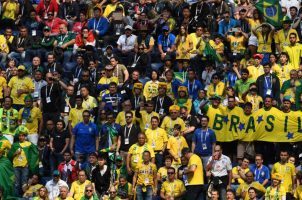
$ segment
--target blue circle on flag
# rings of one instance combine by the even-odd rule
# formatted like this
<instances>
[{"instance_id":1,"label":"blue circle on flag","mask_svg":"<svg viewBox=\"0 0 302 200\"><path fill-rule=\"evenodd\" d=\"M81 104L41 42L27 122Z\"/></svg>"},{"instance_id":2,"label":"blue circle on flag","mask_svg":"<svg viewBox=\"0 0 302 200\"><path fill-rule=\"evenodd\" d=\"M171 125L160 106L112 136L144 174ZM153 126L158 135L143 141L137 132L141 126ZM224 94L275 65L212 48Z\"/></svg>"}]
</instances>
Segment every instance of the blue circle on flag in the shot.
<instances>
[{"instance_id":1,"label":"blue circle on flag","mask_svg":"<svg viewBox=\"0 0 302 200\"><path fill-rule=\"evenodd\" d=\"M273 5L268 7L265 9L265 12L268 17L274 17L277 13L277 8Z\"/></svg>"}]
</instances>

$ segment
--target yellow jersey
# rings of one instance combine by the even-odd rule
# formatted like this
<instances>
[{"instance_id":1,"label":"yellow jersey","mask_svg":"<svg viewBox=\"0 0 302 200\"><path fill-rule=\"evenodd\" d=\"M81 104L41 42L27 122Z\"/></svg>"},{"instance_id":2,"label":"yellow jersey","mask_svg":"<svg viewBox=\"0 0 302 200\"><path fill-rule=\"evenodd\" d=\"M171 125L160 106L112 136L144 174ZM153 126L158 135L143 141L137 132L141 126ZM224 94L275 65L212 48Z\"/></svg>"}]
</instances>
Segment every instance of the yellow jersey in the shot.
<instances>
[{"instance_id":1,"label":"yellow jersey","mask_svg":"<svg viewBox=\"0 0 302 200\"><path fill-rule=\"evenodd\" d=\"M145 84L143 92L143 94L146 99L146 101L148 101L152 99L154 97L158 95L158 81L153 82L152 80L150 81L149 81Z\"/></svg>"},{"instance_id":2,"label":"yellow jersey","mask_svg":"<svg viewBox=\"0 0 302 200\"><path fill-rule=\"evenodd\" d=\"M289 35L292 33L296 33L294 34L298 35L297 31L294 29L290 29L286 32L285 33L284 29L279 30L277 33L275 33L274 37L276 45L277 44L279 44L283 52L284 48L285 47L290 45ZM299 42L299 38L298 36L296 41Z\"/></svg>"},{"instance_id":3,"label":"yellow jersey","mask_svg":"<svg viewBox=\"0 0 302 200\"><path fill-rule=\"evenodd\" d=\"M83 119L82 114L85 109L83 108L80 109L76 108L71 108L71 109L69 113L68 121L70 122L72 127L75 127L76 124L83 121Z\"/></svg>"},{"instance_id":4,"label":"yellow jersey","mask_svg":"<svg viewBox=\"0 0 302 200\"><path fill-rule=\"evenodd\" d=\"M239 175L238 167L233 167L232 172L232 174ZM237 180L239 184L241 184L245 182L242 178L238 178ZM244 169L244 174L245 174L249 171L251 170L249 168L245 168L247 169ZM233 177L232 179L232 183L235 183L235 179Z\"/></svg>"},{"instance_id":5,"label":"yellow jersey","mask_svg":"<svg viewBox=\"0 0 302 200\"><path fill-rule=\"evenodd\" d=\"M173 136L174 125L177 124L179 124L181 126L181 130L182 132L185 131L185 124L183 120L184 119L182 119L178 117L174 120L172 120L170 116L166 116L163 120L161 125L161 129L162 128L168 133L168 137Z\"/></svg>"},{"instance_id":6,"label":"yellow jersey","mask_svg":"<svg viewBox=\"0 0 302 200\"><path fill-rule=\"evenodd\" d=\"M168 141L167 148L168 149L170 150L170 155L171 153L173 157L178 157L178 159L177 160L173 160L173 166L177 166L181 165L181 159L180 161L181 155L181 153L182 149L187 147L188 149L188 145L184 137L182 136L171 136Z\"/></svg>"},{"instance_id":7,"label":"yellow jersey","mask_svg":"<svg viewBox=\"0 0 302 200\"><path fill-rule=\"evenodd\" d=\"M163 151L164 147L164 144L168 142L168 139L166 131L163 129L158 127L158 128L154 130L150 128L147 129L145 133L147 138L147 143L152 147L154 151Z\"/></svg>"},{"instance_id":8,"label":"yellow jersey","mask_svg":"<svg viewBox=\"0 0 302 200\"><path fill-rule=\"evenodd\" d=\"M22 125L27 126L25 127L29 130L29 134L36 134L38 133L39 125L39 120L41 123L42 117L42 113L40 109L36 107L32 107L34 108L31 108L29 113L28 114L24 114L28 111L24 108L22 108L19 112L19 120L22 121Z\"/></svg>"},{"instance_id":9,"label":"yellow jersey","mask_svg":"<svg viewBox=\"0 0 302 200\"><path fill-rule=\"evenodd\" d=\"M289 163L282 164L279 162L278 162L274 164L272 169L271 172L272 174L277 173L279 173L282 177L283 180L282 181L281 186L283 186L285 190L285 192L291 192L293 191L293 187L292 182L293 184L293 178L296 174L295 171L295 167L293 164Z\"/></svg>"},{"instance_id":10,"label":"yellow jersey","mask_svg":"<svg viewBox=\"0 0 302 200\"><path fill-rule=\"evenodd\" d=\"M284 51L288 53L289 57L289 62L293 67L294 69L298 70L300 65L300 60L302 59L300 59L302 55L302 45L298 43L294 44L296 45L291 45L284 47Z\"/></svg>"},{"instance_id":11,"label":"yellow jersey","mask_svg":"<svg viewBox=\"0 0 302 200\"><path fill-rule=\"evenodd\" d=\"M191 33L189 36L191 39L193 45L193 49L190 52L190 53L202 55L205 47L205 43L202 37L203 36L197 36L196 33ZM200 46L199 47L198 49L197 46L198 42Z\"/></svg>"},{"instance_id":12,"label":"yellow jersey","mask_svg":"<svg viewBox=\"0 0 302 200\"><path fill-rule=\"evenodd\" d=\"M282 85L286 80L290 79L290 72L293 68L294 69L292 65L288 63L289 64L287 64L283 66L282 66L279 64L274 65L272 68L272 72L275 73L278 78L279 78L280 82L280 86L282 86Z\"/></svg>"},{"instance_id":13,"label":"yellow jersey","mask_svg":"<svg viewBox=\"0 0 302 200\"><path fill-rule=\"evenodd\" d=\"M266 36L263 35L262 32L258 31L256 36L258 40L258 47L257 52L262 53L271 53L272 51L271 46L273 38L272 34L270 33Z\"/></svg>"},{"instance_id":14,"label":"yellow jersey","mask_svg":"<svg viewBox=\"0 0 302 200\"><path fill-rule=\"evenodd\" d=\"M89 110L89 111L97 107L98 105L97 101L94 97L90 96L89 95L87 99L84 99L83 97L83 101L82 106L84 110Z\"/></svg>"},{"instance_id":15,"label":"yellow jersey","mask_svg":"<svg viewBox=\"0 0 302 200\"><path fill-rule=\"evenodd\" d=\"M13 99L13 104L22 105L24 105L24 99L27 94L24 93L19 96L18 97L17 91L20 89L29 91L28 92L29 95L35 88L32 79L26 76L22 78L17 77L19 76L15 76L13 77L12 77L8 84L8 85L11 89L11 95L10 95Z\"/></svg>"},{"instance_id":16,"label":"yellow jersey","mask_svg":"<svg viewBox=\"0 0 302 200\"><path fill-rule=\"evenodd\" d=\"M190 38L188 34L186 38L185 36L185 38L179 35L178 34L175 41L180 41L176 44L178 44L176 48L176 59L190 59L190 53L188 52L189 53L184 53L185 50L187 52L190 48L190 44L192 44L191 36Z\"/></svg>"},{"instance_id":17,"label":"yellow jersey","mask_svg":"<svg viewBox=\"0 0 302 200\"><path fill-rule=\"evenodd\" d=\"M248 190L250 187L254 187L257 190L263 193L263 195L266 191L265 187L258 182L255 181L250 184L248 184L244 182L240 184L236 191L236 196L242 196L240 195L244 192L246 192L246 194L244 198L244 200L249 200Z\"/></svg>"},{"instance_id":18,"label":"yellow jersey","mask_svg":"<svg viewBox=\"0 0 302 200\"><path fill-rule=\"evenodd\" d=\"M122 126L126 125L125 112L126 111L123 111L119 112L116 118L116 123ZM133 114L132 123L135 123L136 118L135 117L135 111L131 111Z\"/></svg>"},{"instance_id":19,"label":"yellow jersey","mask_svg":"<svg viewBox=\"0 0 302 200\"><path fill-rule=\"evenodd\" d=\"M104 17L108 18L111 13L115 11L117 6L122 7L124 11L123 5L119 3L114 3L116 4L108 4L105 9L103 15Z\"/></svg>"},{"instance_id":20,"label":"yellow jersey","mask_svg":"<svg viewBox=\"0 0 302 200\"><path fill-rule=\"evenodd\" d=\"M161 188L161 192L162 192L166 195L172 196L174 197L178 197L186 191L185 187L183 182L177 179L176 179L172 182L171 182L168 180L163 183Z\"/></svg>"},{"instance_id":21,"label":"yellow jersey","mask_svg":"<svg viewBox=\"0 0 302 200\"><path fill-rule=\"evenodd\" d=\"M230 42L231 51L234 53L241 53L243 54L246 48L245 47L245 40L244 36L236 37L232 35L228 35L227 37Z\"/></svg>"},{"instance_id":22,"label":"yellow jersey","mask_svg":"<svg viewBox=\"0 0 302 200\"><path fill-rule=\"evenodd\" d=\"M7 82L5 78L1 76L0 77L0 99L3 99L3 90L6 86L7 88ZM0 43L1 45L1 41L0 39Z\"/></svg>"},{"instance_id":23,"label":"yellow jersey","mask_svg":"<svg viewBox=\"0 0 302 200\"><path fill-rule=\"evenodd\" d=\"M92 183L88 180L84 180L86 181L83 183L78 182L80 181L74 181L71 186L70 193L73 193L73 198L76 200L81 200L82 197L85 193L85 189L86 185L88 185Z\"/></svg>"},{"instance_id":24,"label":"yellow jersey","mask_svg":"<svg viewBox=\"0 0 302 200\"><path fill-rule=\"evenodd\" d=\"M220 53L219 54L224 52L224 46L223 42L219 42L217 45L215 42L216 41L210 40L209 43L211 47L215 49L216 53Z\"/></svg>"},{"instance_id":25,"label":"yellow jersey","mask_svg":"<svg viewBox=\"0 0 302 200\"><path fill-rule=\"evenodd\" d=\"M286 196L286 192L283 186L281 186L278 188L274 187L273 189L271 186L267 188L265 194L265 199L273 200L274 199L282 200L284 198L285 200Z\"/></svg>"},{"instance_id":26,"label":"yellow jersey","mask_svg":"<svg viewBox=\"0 0 302 200\"><path fill-rule=\"evenodd\" d=\"M249 102L252 103L252 113L255 112L260 109L260 103L263 103L263 100L261 96L257 95L254 96L249 93L248 95L247 93L246 100L245 102Z\"/></svg>"},{"instance_id":27,"label":"yellow jersey","mask_svg":"<svg viewBox=\"0 0 302 200\"><path fill-rule=\"evenodd\" d=\"M154 152L152 147L146 143L145 145L140 146L137 144L132 145L129 149L128 154L132 155L131 156L131 163L130 163L132 170L135 170L137 166L143 162L143 160L142 156L144 151L149 151L151 155L151 158L154 158L155 156Z\"/></svg>"},{"instance_id":28,"label":"yellow jersey","mask_svg":"<svg viewBox=\"0 0 302 200\"><path fill-rule=\"evenodd\" d=\"M147 113L147 111L144 110L140 111L141 117L142 118L136 118L136 120L140 125L140 127L141 131L145 132L150 126L151 128L151 119L154 115L155 116L159 118L159 114L153 111L151 113Z\"/></svg>"},{"instance_id":29,"label":"yellow jersey","mask_svg":"<svg viewBox=\"0 0 302 200\"><path fill-rule=\"evenodd\" d=\"M202 162L200 158L200 157L195 154L193 154L190 158L188 164L188 168L189 168L194 165L196 166L196 170L193 173L187 174L188 178L188 184L191 185L203 185L204 183L203 169Z\"/></svg>"},{"instance_id":30,"label":"yellow jersey","mask_svg":"<svg viewBox=\"0 0 302 200\"><path fill-rule=\"evenodd\" d=\"M138 176L137 177L137 185L142 185L147 186L151 185L152 187L154 184L154 174L156 174L156 165L154 163L150 162L147 165L143 163L138 164L135 170Z\"/></svg>"},{"instance_id":31,"label":"yellow jersey","mask_svg":"<svg viewBox=\"0 0 302 200\"><path fill-rule=\"evenodd\" d=\"M24 150L23 149L23 148L27 148L31 146L32 144L31 142L25 141L20 143L19 143L21 147L21 149L20 147L21 153L17 155L13 158L13 166L16 167L27 167L28 165L28 161Z\"/></svg>"},{"instance_id":32,"label":"yellow jersey","mask_svg":"<svg viewBox=\"0 0 302 200\"><path fill-rule=\"evenodd\" d=\"M300 199L302 199L302 185L299 185L296 189L294 193L295 200L296 199L302 200Z\"/></svg>"},{"instance_id":33,"label":"yellow jersey","mask_svg":"<svg viewBox=\"0 0 302 200\"><path fill-rule=\"evenodd\" d=\"M263 74L264 74L264 69L262 65L257 66L257 67L253 65L248 66L247 68L249 72L249 78L250 78L255 81L257 80L257 78Z\"/></svg>"}]
</instances>

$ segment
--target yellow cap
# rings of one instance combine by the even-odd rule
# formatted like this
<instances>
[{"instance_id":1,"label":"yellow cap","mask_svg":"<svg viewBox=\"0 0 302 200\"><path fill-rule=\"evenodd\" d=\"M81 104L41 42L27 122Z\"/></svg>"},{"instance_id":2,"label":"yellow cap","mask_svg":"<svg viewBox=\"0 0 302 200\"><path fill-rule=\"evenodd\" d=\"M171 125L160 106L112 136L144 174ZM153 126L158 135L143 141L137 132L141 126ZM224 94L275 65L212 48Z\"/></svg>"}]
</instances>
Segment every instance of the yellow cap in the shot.
<instances>
[{"instance_id":1,"label":"yellow cap","mask_svg":"<svg viewBox=\"0 0 302 200\"><path fill-rule=\"evenodd\" d=\"M159 82L158 84L158 88L167 88L167 83L163 82Z\"/></svg>"},{"instance_id":2,"label":"yellow cap","mask_svg":"<svg viewBox=\"0 0 302 200\"><path fill-rule=\"evenodd\" d=\"M276 173L272 174L272 179L273 179L277 180L282 181L282 177L279 173Z\"/></svg>"},{"instance_id":3,"label":"yellow cap","mask_svg":"<svg viewBox=\"0 0 302 200\"><path fill-rule=\"evenodd\" d=\"M143 89L143 84L141 83L134 83L133 89Z\"/></svg>"},{"instance_id":4,"label":"yellow cap","mask_svg":"<svg viewBox=\"0 0 302 200\"><path fill-rule=\"evenodd\" d=\"M173 105L169 107L169 112L174 111L180 111L180 107L177 105Z\"/></svg>"},{"instance_id":5,"label":"yellow cap","mask_svg":"<svg viewBox=\"0 0 302 200\"><path fill-rule=\"evenodd\" d=\"M17 69L20 70L21 70L25 71L26 69L24 65L19 65Z\"/></svg>"}]
</instances>

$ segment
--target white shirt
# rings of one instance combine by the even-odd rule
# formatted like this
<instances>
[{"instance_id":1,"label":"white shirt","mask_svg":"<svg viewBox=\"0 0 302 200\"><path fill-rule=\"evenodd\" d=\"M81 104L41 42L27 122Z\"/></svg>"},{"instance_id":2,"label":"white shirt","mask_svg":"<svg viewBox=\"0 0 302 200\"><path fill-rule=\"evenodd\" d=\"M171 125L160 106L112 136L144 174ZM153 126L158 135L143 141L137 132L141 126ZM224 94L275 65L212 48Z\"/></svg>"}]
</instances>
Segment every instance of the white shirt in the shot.
<instances>
[{"instance_id":1,"label":"white shirt","mask_svg":"<svg viewBox=\"0 0 302 200\"><path fill-rule=\"evenodd\" d=\"M45 186L47 189L49 194L49 198L50 200L54 200L60 193L60 187L64 186L68 187L67 183L64 181L60 179L56 184L53 180L48 181Z\"/></svg>"},{"instance_id":2,"label":"white shirt","mask_svg":"<svg viewBox=\"0 0 302 200\"><path fill-rule=\"evenodd\" d=\"M226 176L228 174L227 171L231 171L232 170L232 166L230 158L224 155L221 155L221 158L218 160L214 160L211 170L211 174L212 173L214 177L219 177ZM212 155L208 161L207 166L212 160Z\"/></svg>"},{"instance_id":3,"label":"white shirt","mask_svg":"<svg viewBox=\"0 0 302 200\"><path fill-rule=\"evenodd\" d=\"M290 18L290 7L294 6L297 7L298 11L300 7L300 1L296 0L279 0L279 2L282 7L286 7L287 9L287 14Z\"/></svg>"},{"instance_id":4,"label":"white shirt","mask_svg":"<svg viewBox=\"0 0 302 200\"><path fill-rule=\"evenodd\" d=\"M133 49L137 39L137 36L132 34L128 37L127 38L125 34L123 35L121 35L118 40L117 43L119 45L120 45L122 50L131 50Z\"/></svg>"}]
</instances>

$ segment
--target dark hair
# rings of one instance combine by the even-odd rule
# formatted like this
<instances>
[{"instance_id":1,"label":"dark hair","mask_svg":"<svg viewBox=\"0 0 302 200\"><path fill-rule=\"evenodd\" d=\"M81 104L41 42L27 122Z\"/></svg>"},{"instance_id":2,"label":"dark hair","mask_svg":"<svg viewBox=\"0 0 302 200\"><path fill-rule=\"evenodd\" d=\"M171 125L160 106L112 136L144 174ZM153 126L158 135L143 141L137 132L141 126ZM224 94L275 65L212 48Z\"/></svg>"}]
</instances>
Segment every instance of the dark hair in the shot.
<instances>
[{"instance_id":1,"label":"dark hair","mask_svg":"<svg viewBox=\"0 0 302 200\"><path fill-rule=\"evenodd\" d=\"M109 85L109 87L113 86L117 87L117 83L114 82L110 82Z\"/></svg>"},{"instance_id":2,"label":"dark hair","mask_svg":"<svg viewBox=\"0 0 302 200\"><path fill-rule=\"evenodd\" d=\"M293 9L295 9L296 13L298 10L296 6L292 6L291 5L290 10Z\"/></svg>"},{"instance_id":3,"label":"dark hair","mask_svg":"<svg viewBox=\"0 0 302 200\"><path fill-rule=\"evenodd\" d=\"M133 118L133 113L131 111L127 111L126 110L125 115L130 114Z\"/></svg>"},{"instance_id":4,"label":"dark hair","mask_svg":"<svg viewBox=\"0 0 302 200\"><path fill-rule=\"evenodd\" d=\"M202 117L201 115L201 120L204 118L208 120L206 121L209 121L209 117L207 115L203 115Z\"/></svg>"},{"instance_id":5,"label":"dark hair","mask_svg":"<svg viewBox=\"0 0 302 200\"><path fill-rule=\"evenodd\" d=\"M169 167L168 166L167 171L169 170L173 170L174 174L175 172L176 171L174 167ZM166 158L167 158L167 157L166 156ZM172 160L172 157L171 158Z\"/></svg>"},{"instance_id":6,"label":"dark hair","mask_svg":"<svg viewBox=\"0 0 302 200\"><path fill-rule=\"evenodd\" d=\"M244 73L248 74L249 76L249 70L245 68L241 70L241 74Z\"/></svg>"},{"instance_id":7,"label":"dark hair","mask_svg":"<svg viewBox=\"0 0 302 200\"><path fill-rule=\"evenodd\" d=\"M191 150L189 148L185 147L186 148L183 148L181 152L183 156L184 155L188 153L191 153Z\"/></svg>"},{"instance_id":8,"label":"dark hair","mask_svg":"<svg viewBox=\"0 0 302 200\"><path fill-rule=\"evenodd\" d=\"M253 187L251 187L248 189L248 193L250 190L254 190L255 193L256 191L257 190Z\"/></svg>"},{"instance_id":9,"label":"dark hair","mask_svg":"<svg viewBox=\"0 0 302 200\"><path fill-rule=\"evenodd\" d=\"M180 131L181 129L181 125L179 124L175 124L174 127L174 129L176 129Z\"/></svg>"},{"instance_id":10,"label":"dark hair","mask_svg":"<svg viewBox=\"0 0 302 200\"><path fill-rule=\"evenodd\" d=\"M297 34L293 32L292 33L291 32L289 36L294 35L297 39Z\"/></svg>"},{"instance_id":11,"label":"dark hair","mask_svg":"<svg viewBox=\"0 0 302 200\"><path fill-rule=\"evenodd\" d=\"M64 121L65 120L60 119L58 120L57 120L56 124L60 122L63 124L63 128L64 130L66 125Z\"/></svg>"},{"instance_id":12,"label":"dark hair","mask_svg":"<svg viewBox=\"0 0 302 200\"><path fill-rule=\"evenodd\" d=\"M173 159L170 155L168 155L164 158L165 162L167 160L171 160L172 163Z\"/></svg>"},{"instance_id":13,"label":"dark hair","mask_svg":"<svg viewBox=\"0 0 302 200\"><path fill-rule=\"evenodd\" d=\"M244 104L244 108L247 107L251 107L252 109L253 106L251 102L247 102Z\"/></svg>"},{"instance_id":14,"label":"dark hair","mask_svg":"<svg viewBox=\"0 0 302 200\"><path fill-rule=\"evenodd\" d=\"M151 122L154 118L155 119L159 122L160 121L158 117L156 116L152 116L151 118Z\"/></svg>"}]
</instances>

